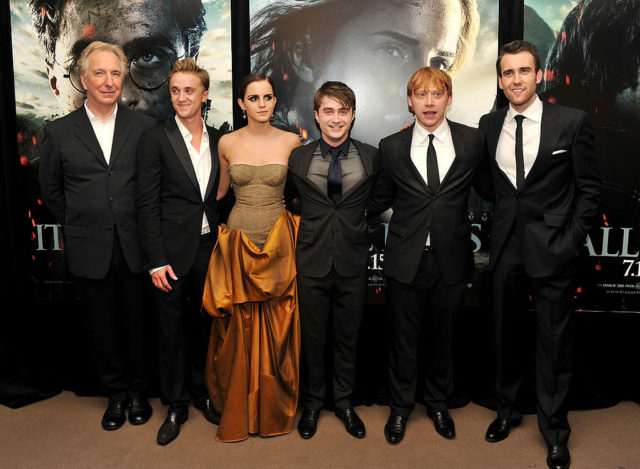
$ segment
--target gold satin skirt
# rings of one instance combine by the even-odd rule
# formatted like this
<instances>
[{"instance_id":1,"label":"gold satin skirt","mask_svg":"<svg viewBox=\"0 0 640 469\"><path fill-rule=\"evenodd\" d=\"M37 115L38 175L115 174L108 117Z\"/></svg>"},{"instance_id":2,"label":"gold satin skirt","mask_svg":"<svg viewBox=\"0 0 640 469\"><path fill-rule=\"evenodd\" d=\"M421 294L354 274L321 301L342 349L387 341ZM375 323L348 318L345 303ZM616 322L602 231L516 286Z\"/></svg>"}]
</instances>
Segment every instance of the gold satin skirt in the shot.
<instances>
[{"instance_id":1,"label":"gold satin skirt","mask_svg":"<svg viewBox=\"0 0 640 469\"><path fill-rule=\"evenodd\" d=\"M215 409L222 414L216 437L217 441L230 442L246 439L249 434L272 436L291 432L297 407L299 379L300 337L295 260L295 246L300 218L283 209L282 214L271 230L261 251L241 230L227 230L224 226L219 227L218 241L212 253L204 290L203 303L206 310L213 318L205 374L206 385Z\"/></svg>"}]
</instances>

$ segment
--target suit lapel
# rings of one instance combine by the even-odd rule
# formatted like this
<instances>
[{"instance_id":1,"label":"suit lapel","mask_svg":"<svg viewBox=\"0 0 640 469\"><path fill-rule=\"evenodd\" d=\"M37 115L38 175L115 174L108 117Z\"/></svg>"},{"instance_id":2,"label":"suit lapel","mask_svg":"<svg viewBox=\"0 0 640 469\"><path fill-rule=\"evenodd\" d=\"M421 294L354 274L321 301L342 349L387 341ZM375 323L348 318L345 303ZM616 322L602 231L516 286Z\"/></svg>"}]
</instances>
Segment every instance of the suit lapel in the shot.
<instances>
[{"instance_id":1,"label":"suit lapel","mask_svg":"<svg viewBox=\"0 0 640 469\"><path fill-rule=\"evenodd\" d=\"M76 125L75 133L76 137L96 158L104 167L108 167L108 165L102 151L84 106L82 106L77 110L75 112L75 127Z\"/></svg>"},{"instance_id":2,"label":"suit lapel","mask_svg":"<svg viewBox=\"0 0 640 469\"><path fill-rule=\"evenodd\" d=\"M175 119L171 118L164 127L164 130L168 137L170 143L183 168L199 194L200 194L200 190L195 171L192 163L184 140L175 122Z\"/></svg>"},{"instance_id":3,"label":"suit lapel","mask_svg":"<svg viewBox=\"0 0 640 469\"><path fill-rule=\"evenodd\" d=\"M333 204L333 200L329 198L327 194L316 184L314 182L307 178L308 171L315 151L319 143L319 139L304 146L302 151L298 157L298 160L294 166L294 173L303 181L325 198L329 202Z\"/></svg>"},{"instance_id":4,"label":"suit lapel","mask_svg":"<svg viewBox=\"0 0 640 469\"><path fill-rule=\"evenodd\" d=\"M487 146L490 157L490 162L494 167L497 173L503 180L506 186L515 192L516 188L511 181L498 164L496 158L497 146L504 122L508 110L508 106L499 110L492 115L492 119L486 129L486 138Z\"/></svg>"},{"instance_id":5,"label":"suit lapel","mask_svg":"<svg viewBox=\"0 0 640 469\"><path fill-rule=\"evenodd\" d=\"M130 134L132 126L128 124L131 118L130 111L122 106L119 106L117 111L111 153L109 161L109 166L113 167L118 157L123 146Z\"/></svg>"},{"instance_id":6,"label":"suit lapel","mask_svg":"<svg viewBox=\"0 0 640 469\"><path fill-rule=\"evenodd\" d=\"M440 184L439 192L446 190L459 166L461 161L466 153L466 142L465 133L454 123L448 120L447 121L451 132L451 136L455 154L454 159Z\"/></svg>"},{"instance_id":7,"label":"suit lapel","mask_svg":"<svg viewBox=\"0 0 640 469\"><path fill-rule=\"evenodd\" d=\"M563 127L560 121L561 117L556 112L557 108L547 102L543 102L543 110L541 122L540 142L538 152L535 161L525 179L523 189L527 186L528 182L536 179L539 173L543 172L544 168L559 137Z\"/></svg>"},{"instance_id":8,"label":"suit lapel","mask_svg":"<svg viewBox=\"0 0 640 469\"><path fill-rule=\"evenodd\" d=\"M413 162L411 155L411 146L413 131L416 124L415 123L403 131L399 135L400 139L398 147L398 154L399 158L406 168L408 168L413 176L413 179L424 193L428 195L433 195L431 190ZM426 151L424 156L426 160ZM407 183L411 181L404 181Z\"/></svg>"},{"instance_id":9,"label":"suit lapel","mask_svg":"<svg viewBox=\"0 0 640 469\"><path fill-rule=\"evenodd\" d=\"M357 151L362 163L364 171L364 177L360 180L345 193L342 196L340 203L349 197L349 195L359 188L361 185L366 183L369 177L373 171L373 159L371 154L358 140L351 139L352 144L356 147Z\"/></svg>"}]
</instances>

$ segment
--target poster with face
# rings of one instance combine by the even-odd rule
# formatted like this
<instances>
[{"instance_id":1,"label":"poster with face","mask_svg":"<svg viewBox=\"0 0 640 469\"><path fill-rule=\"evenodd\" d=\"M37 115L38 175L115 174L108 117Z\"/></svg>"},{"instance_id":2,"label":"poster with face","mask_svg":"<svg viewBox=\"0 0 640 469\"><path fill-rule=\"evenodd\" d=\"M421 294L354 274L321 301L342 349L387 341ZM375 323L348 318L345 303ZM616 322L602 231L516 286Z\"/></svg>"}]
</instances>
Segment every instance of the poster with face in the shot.
<instances>
[{"instance_id":1,"label":"poster with face","mask_svg":"<svg viewBox=\"0 0 640 469\"><path fill-rule=\"evenodd\" d=\"M250 0L251 28L250 40L252 71L266 73L274 80L277 102L274 124L299 133L305 143L318 138L320 134L314 122L313 94L326 80L342 81L355 91L356 99L355 119L351 137L376 146L380 139L396 132L414 121L407 102L407 81L412 73L423 66L437 67L448 72L453 78L452 104L448 107L447 116L451 120L476 127L481 116L493 109L496 93L495 61L498 44L498 0L431 0L417 1L395 0ZM390 211L379 220L371 251L370 266L370 284L378 294L385 283L381 274L384 256L383 248ZM482 247L483 232L487 230L489 208L475 196L471 201L469 216L474 232L473 238L476 251L476 264L487 264L486 246Z\"/></svg>"},{"instance_id":2,"label":"poster with face","mask_svg":"<svg viewBox=\"0 0 640 469\"><path fill-rule=\"evenodd\" d=\"M598 162L603 182L601 212L583 247L579 261L576 295L577 307L586 310L623 311L640 311L640 160L637 150L640 146L640 87L640 0L622 0L614 2L609 0L525 0L525 38L535 44L539 50L544 70L544 79L538 90L542 99L585 110L594 127Z\"/></svg>"},{"instance_id":3,"label":"poster with face","mask_svg":"<svg viewBox=\"0 0 640 469\"><path fill-rule=\"evenodd\" d=\"M19 157L25 171L29 173L24 193L28 201L33 247L33 278L36 297L50 298L65 297L66 273L63 251L64 241L56 223L41 202L37 178L39 154L38 145L46 122L71 112L83 104L86 95L76 68L76 62L83 49L94 39L122 45L129 62L129 73L124 80L119 104L152 116L161 123L174 115L168 88L168 74L175 60L191 57L210 73L211 82L205 114L207 124L227 131L232 121L230 2L211 0L10 0L12 33Z\"/></svg>"}]
</instances>

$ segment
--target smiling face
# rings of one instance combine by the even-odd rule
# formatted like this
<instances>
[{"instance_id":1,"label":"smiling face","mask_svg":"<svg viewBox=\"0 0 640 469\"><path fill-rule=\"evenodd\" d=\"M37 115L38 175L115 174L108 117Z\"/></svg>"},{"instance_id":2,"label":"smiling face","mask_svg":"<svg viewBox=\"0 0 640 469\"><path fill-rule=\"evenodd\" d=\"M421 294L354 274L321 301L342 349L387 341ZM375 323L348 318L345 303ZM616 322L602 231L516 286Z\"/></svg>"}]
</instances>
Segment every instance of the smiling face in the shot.
<instances>
[{"instance_id":1,"label":"smiling face","mask_svg":"<svg viewBox=\"0 0 640 469\"><path fill-rule=\"evenodd\" d=\"M195 73L181 72L177 72L171 77L169 85L172 105L178 117L183 121L187 121L201 116L202 104L208 99L208 92L204 87L201 80Z\"/></svg>"},{"instance_id":2,"label":"smiling face","mask_svg":"<svg viewBox=\"0 0 640 469\"><path fill-rule=\"evenodd\" d=\"M315 111L315 118L320 128L322 138L330 145L336 147L346 140L349 134L350 129L355 116L354 111L335 99L324 95L321 99L318 111Z\"/></svg>"},{"instance_id":3,"label":"smiling face","mask_svg":"<svg viewBox=\"0 0 640 469\"><path fill-rule=\"evenodd\" d=\"M277 101L274 95L273 88L267 80L253 81L246 87L244 99L238 99L239 106L246 112L247 120L252 120L261 123L269 122L273 113L276 102Z\"/></svg>"},{"instance_id":4,"label":"smiling face","mask_svg":"<svg viewBox=\"0 0 640 469\"><path fill-rule=\"evenodd\" d=\"M452 96L447 94L446 91L438 89L431 85L428 89L422 88L416 89L408 98L408 104L415 114L417 123L431 133L434 132L445 119L445 113L447 106L451 104L452 100Z\"/></svg>"},{"instance_id":5,"label":"smiling face","mask_svg":"<svg viewBox=\"0 0 640 469\"><path fill-rule=\"evenodd\" d=\"M316 87L328 80L338 80L348 84L361 99L358 112L358 125L354 132L355 137L370 143L376 143L384 133L396 131L408 123L409 119L405 103L406 92L404 84L413 71L426 65L447 70L455 60L458 41L463 23L460 1L434 0L401 3L386 2L367 7L343 25L328 45L318 44L318 57L313 57L314 69L314 82Z\"/></svg>"},{"instance_id":6,"label":"smiling face","mask_svg":"<svg viewBox=\"0 0 640 469\"><path fill-rule=\"evenodd\" d=\"M168 74L173 63L186 52L184 40L172 15L170 6L166 0L85 0L73 3L73 8L64 8L60 20L60 35L55 46L55 63L46 65L51 87L60 100L60 107L64 113L72 111L81 105L85 96L74 88L70 80L64 76L69 74L70 67L90 41L97 40L121 45L131 63L131 73L123 80L120 104L147 113L161 122L172 116L173 110L168 99ZM149 89L142 89L133 82L134 75L138 77L137 83ZM159 87L156 76L162 76Z\"/></svg>"},{"instance_id":7,"label":"smiling face","mask_svg":"<svg viewBox=\"0 0 640 469\"><path fill-rule=\"evenodd\" d=\"M532 54L525 51L514 54L505 54L500 61L501 76L498 77L500 87L515 110L520 113L524 111L535 101L536 95L536 86L542 81L542 70L536 71L535 60Z\"/></svg>"}]
</instances>

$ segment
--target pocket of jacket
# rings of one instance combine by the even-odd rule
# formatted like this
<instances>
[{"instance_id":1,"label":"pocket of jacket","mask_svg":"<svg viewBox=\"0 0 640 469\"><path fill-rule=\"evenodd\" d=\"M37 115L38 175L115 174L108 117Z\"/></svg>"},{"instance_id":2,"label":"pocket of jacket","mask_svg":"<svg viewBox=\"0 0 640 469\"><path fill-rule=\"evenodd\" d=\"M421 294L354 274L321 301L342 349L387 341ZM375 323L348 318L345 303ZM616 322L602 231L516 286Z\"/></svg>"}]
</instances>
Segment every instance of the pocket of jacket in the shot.
<instances>
[{"instance_id":1,"label":"pocket of jacket","mask_svg":"<svg viewBox=\"0 0 640 469\"><path fill-rule=\"evenodd\" d=\"M566 225L568 216L564 214L560 214L544 213L543 215L546 226L557 227L563 227Z\"/></svg>"}]
</instances>

